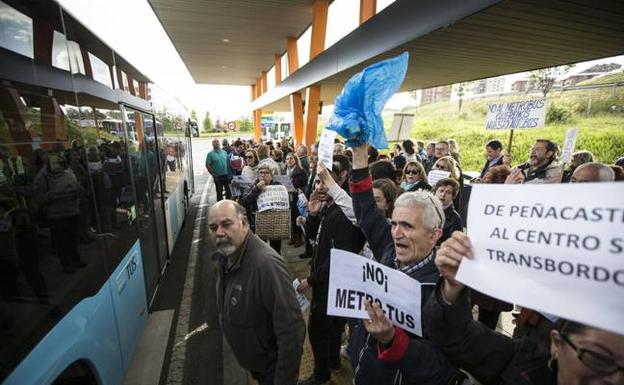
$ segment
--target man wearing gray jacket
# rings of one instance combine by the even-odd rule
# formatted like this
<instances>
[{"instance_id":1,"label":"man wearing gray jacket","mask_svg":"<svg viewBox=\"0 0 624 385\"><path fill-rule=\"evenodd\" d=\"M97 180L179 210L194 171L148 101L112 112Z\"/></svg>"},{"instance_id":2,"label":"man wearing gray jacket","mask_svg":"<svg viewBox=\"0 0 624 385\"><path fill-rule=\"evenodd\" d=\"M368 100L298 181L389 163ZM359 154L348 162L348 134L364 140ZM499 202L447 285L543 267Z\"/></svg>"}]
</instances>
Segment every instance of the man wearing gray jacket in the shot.
<instances>
[{"instance_id":1,"label":"man wearing gray jacket","mask_svg":"<svg viewBox=\"0 0 624 385\"><path fill-rule=\"evenodd\" d=\"M305 326L285 260L267 244L250 231L244 208L234 201L224 200L214 204L209 213L209 228L217 250L214 255L217 278L216 283L218 312L222 330L241 366L248 370L260 385L293 385L297 383L300 362L305 334Z\"/></svg>"}]
</instances>

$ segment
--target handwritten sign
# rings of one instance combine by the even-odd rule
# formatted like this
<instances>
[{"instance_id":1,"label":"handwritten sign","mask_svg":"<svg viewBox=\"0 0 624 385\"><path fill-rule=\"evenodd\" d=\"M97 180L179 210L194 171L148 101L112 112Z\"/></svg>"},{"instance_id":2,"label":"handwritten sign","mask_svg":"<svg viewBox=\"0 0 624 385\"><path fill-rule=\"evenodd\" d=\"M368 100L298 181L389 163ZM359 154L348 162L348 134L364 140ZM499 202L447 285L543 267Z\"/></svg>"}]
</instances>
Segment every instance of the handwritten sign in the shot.
<instances>
[{"instance_id":1,"label":"handwritten sign","mask_svg":"<svg viewBox=\"0 0 624 385\"><path fill-rule=\"evenodd\" d=\"M496 103L488 105L486 124L486 129L528 129L544 127L547 108L547 103L546 99L538 99L534 100L530 100L506 103Z\"/></svg>"},{"instance_id":2,"label":"handwritten sign","mask_svg":"<svg viewBox=\"0 0 624 385\"><path fill-rule=\"evenodd\" d=\"M288 193L285 187L280 185L270 185L266 186L264 191L258 195L257 204L258 212L261 212L272 209L289 209L289 198Z\"/></svg>"},{"instance_id":3,"label":"handwritten sign","mask_svg":"<svg viewBox=\"0 0 624 385\"><path fill-rule=\"evenodd\" d=\"M328 303L327 314L337 316L364 319L369 318L364 306L365 300L379 304L385 315L393 324L422 337L421 312L421 283L401 272L356 254L337 249L331 249Z\"/></svg>"},{"instance_id":4,"label":"handwritten sign","mask_svg":"<svg viewBox=\"0 0 624 385\"><path fill-rule=\"evenodd\" d=\"M336 137L337 133L333 131L325 129L322 132L319 144L318 153L318 160L324 164L328 170L332 170L333 159L334 145L334 141Z\"/></svg>"},{"instance_id":5,"label":"handwritten sign","mask_svg":"<svg viewBox=\"0 0 624 385\"><path fill-rule=\"evenodd\" d=\"M608 330L620 334L624 334L624 233L624 207L620 198L624 195L624 183L586 183L580 184L506 185L473 184L468 214L468 234L471 239L476 258L462 260L457 279L476 290L511 303L515 303L535 310Z\"/></svg>"},{"instance_id":6,"label":"handwritten sign","mask_svg":"<svg viewBox=\"0 0 624 385\"><path fill-rule=\"evenodd\" d=\"M577 127L573 129L569 129L566 133L561 159L561 161L565 163L569 163L571 159L575 146L578 131Z\"/></svg>"},{"instance_id":7,"label":"handwritten sign","mask_svg":"<svg viewBox=\"0 0 624 385\"><path fill-rule=\"evenodd\" d=\"M428 175L428 183L433 187L435 187L435 185L438 181L442 179L447 178L450 176L450 172L442 170L431 170Z\"/></svg>"}]
</instances>

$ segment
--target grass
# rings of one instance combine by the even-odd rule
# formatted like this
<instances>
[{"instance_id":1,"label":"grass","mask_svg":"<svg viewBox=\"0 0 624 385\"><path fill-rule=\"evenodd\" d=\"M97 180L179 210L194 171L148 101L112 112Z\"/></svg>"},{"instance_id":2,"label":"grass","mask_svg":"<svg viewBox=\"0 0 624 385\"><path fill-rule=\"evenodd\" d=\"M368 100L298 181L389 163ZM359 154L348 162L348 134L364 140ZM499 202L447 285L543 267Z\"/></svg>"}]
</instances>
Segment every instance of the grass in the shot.
<instances>
[{"instance_id":1,"label":"grass","mask_svg":"<svg viewBox=\"0 0 624 385\"><path fill-rule=\"evenodd\" d=\"M511 154L514 158L513 165L525 162L535 140L541 138L553 140L562 146L566 131L570 128L579 128L575 150L590 150L598 162L613 163L615 159L624 155L624 87L613 89L583 90L551 93L548 97L549 104L565 112L564 121L549 123L543 128L528 130L515 130ZM485 160L485 143L493 138L502 141L506 152L510 130L485 130L486 107L489 103L515 101L529 98L523 95L511 97L469 100L464 102L462 112L458 113L457 101L431 104L418 107L410 135L413 140L434 141L453 138L458 143L462 160L462 169L467 170L480 170ZM384 112L384 124L387 131L390 127L393 120L393 111ZM319 122L319 136L326 122Z\"/></svg>"},{"instance_id":2,"label":"grass","mask_svg":"<svg viewBox=\"0 0 624 385\"><path fill-rule=\"evenodd\" d=\"M577 84L582 86L587 85L606 84L620 82L624 82L624 71L620 71L615 73L614 73L596 78L583 81Z\"/></svg>"}]
</instances>

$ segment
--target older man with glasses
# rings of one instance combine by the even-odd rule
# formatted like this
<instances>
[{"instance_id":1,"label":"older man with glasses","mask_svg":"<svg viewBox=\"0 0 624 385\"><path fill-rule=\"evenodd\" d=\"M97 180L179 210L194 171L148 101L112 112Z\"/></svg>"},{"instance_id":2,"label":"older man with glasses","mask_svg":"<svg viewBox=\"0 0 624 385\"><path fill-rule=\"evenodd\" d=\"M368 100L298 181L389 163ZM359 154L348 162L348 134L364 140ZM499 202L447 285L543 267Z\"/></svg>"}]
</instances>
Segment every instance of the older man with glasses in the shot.
<instances>
[{"instance_id":1,"label":"older man with glasses","mask_svg":"<svg viewBox=\"0 0 624 385\"><path fill-rule=\"evenodd\" d=\"M358 223L366 237L375 259L381 263L399 270L422 283L422 303L424 307L440 275L435 265L436 243L441 236L444 224L443 207L439 200L428 191L419 191L403 193L395 202L390 224L385 220L383 211L377 209L368 167L367 144L353 148L353 168L350 185L354 208ZM354 330L348 351L355 371L355 384L394 384L396 378L402 375L404 383L434 384L453 384L462 376L450 363L439 348L425 338L410 334L402 329L392 327L376 304L370 311L378 311L378 316L366 322L360 322ZM400 344L406 349L409 344L413 360L409 359L398 362L386 350L394 344ZM427 325L423 325L423 335L427 335Z\"/></svg>"}]
</instances>

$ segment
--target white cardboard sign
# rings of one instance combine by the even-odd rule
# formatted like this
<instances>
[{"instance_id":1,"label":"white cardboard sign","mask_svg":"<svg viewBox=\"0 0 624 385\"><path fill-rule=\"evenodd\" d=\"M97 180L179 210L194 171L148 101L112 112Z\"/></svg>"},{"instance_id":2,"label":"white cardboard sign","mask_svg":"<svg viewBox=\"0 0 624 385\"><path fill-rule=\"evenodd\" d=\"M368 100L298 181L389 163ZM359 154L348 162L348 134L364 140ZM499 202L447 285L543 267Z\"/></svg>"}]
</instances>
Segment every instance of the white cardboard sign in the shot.
<instances>
[{"instance_id":1,"label":"white cardboard sign","mask_svg":"<svg viewBox=\"0 0 624 385\"><path fill-rule=\"evenodd\" d=\"M431 170L428 175L428 183L433 187L435 187L435 185L438 181L442 179L447 178L450 176L450 172L442 170Z\"/></svg>"},{"instance_id":2,"label":"white cardboard sign","mask_svg":"<svg viewBox=\"0 0 624 385\"><path fill-rule=\"evenodd\" d=\"M486 129L528 129L544 127L547 108L547 99L536 99L534 100L529 100L506 103L494 103L488 105L486 124Z\"/></svg>"},{"instance_id":3,"label":"white cardboard sign","mask_svg":"<svg viewBox=\"0 0 624 385\"><path fill-rule=\"evenodd\" d=\"M326 168L330 171L332 170L334 146L334 141L336 137L337 133L335 131L324 129L322 132L319 144L318 153L318 160L324 164Z\"/></svg>"},{"instance_id":4,"label":"white cardboard sign","mask_svg":"<svg viewBox=\"0 0 624 385\"><path fill-rule=\"evenodd\" d=\"M378 303L388 319L395 325L414 334L422 336L421 313L421 285L418 281L399 271L353 253L333 248L331 252L328 302L327 315L364 319L369 318L364 306L365 300Z\"/></svg>"},{"instance_id":5,"label":"white cardboard sign","mask_svg":"<svg viewBox=\"0 0 624 385\"><path fill-rule=\"evenodd\" d=\"M280 185L270 185L266 186L264 191L258 195L257 203L258 211L259 212L265 211L271 209L289 209L289 198L288 193L285 187Z\"/></svg>"},{"instance_id":6,"label":"white cardboard sign","mask_svg":"<svg viewBox=\"0 0 624 385\"><path fill-rule=\"evenodd\" d=\"M577 128L569 129L566 133L561 159L561 161L565 163L569 163L571 159L574 150L578 132Z\"/></svg>"},{"instance_id":7,"label":"white cardboard sign","mask_svg":"<svg viewBox=\"0 0 624 385\"><path fill-rule=\"evenodd\" d=\"M473 260L463 259L457 276L458 280L475 289L488 295L546 313L608 330L624 335L624 206L621 198L624 194L624 183L586 183L582 184L508 185L473 184L468 214L468 233L476 255Z\"/></svg>"}]
</instances>

